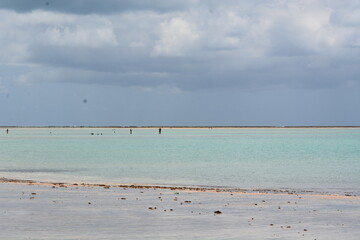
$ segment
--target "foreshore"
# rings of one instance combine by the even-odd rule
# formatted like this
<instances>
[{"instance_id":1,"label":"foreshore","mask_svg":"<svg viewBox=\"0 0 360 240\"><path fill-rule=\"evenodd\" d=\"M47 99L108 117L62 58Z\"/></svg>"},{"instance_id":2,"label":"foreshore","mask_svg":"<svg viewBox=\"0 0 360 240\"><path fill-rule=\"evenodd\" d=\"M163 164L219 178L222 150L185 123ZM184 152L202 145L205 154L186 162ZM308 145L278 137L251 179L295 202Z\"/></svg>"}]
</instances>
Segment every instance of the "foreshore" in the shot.
<instances>
[{"instance_id":1,"label":"foreshore","mask_svg":"<svg viewBox=\"0 0 360 240\"><path fill-rule=\"evenodd\" d=\"M124 184L102 183L77 182L73 183L65 182L37 181L35 180L19 179L0 177L0 183L9 183L14 184L27 185L50 186L54 188L59 187L67 188L68 187L101 187L106 189L113 188L120 188L143 189L169 190L176 191L201 192L231 193L229 194L272 194L305 195L320 196L323 198L360 198L360 196L358 196L353 192L343 192L331 193L323 191L306 190L283 189L256 189L236 188L232 188L221 186L216 187L214 186L187 186L165 185L139 184Z\"/></svg>"},{"instance_id":2,"label":"foreshore","mask_svg":"<svg viewBox=\"0 0 360 240\"><path fill-rule=\"evenodd\" d=\"M356 239L360 233L360 197L331 194L316 194L311 192L271 191L257 191L211 188L138 185L129 185L119 184L115 185L82 183L56 183L14 179L0 178L0 239L7 239Z\"/></svg>"}]
</instances>

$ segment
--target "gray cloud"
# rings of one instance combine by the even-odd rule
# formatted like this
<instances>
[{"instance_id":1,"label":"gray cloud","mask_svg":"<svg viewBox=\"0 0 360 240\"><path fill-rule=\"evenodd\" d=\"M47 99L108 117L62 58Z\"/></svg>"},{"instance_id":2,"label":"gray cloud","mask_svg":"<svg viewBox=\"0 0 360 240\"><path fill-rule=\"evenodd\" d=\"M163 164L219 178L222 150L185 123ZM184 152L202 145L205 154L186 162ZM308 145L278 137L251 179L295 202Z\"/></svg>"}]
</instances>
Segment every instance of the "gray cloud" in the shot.
<instances>
[{"instance_id":1,"label":"gray cloud","mask_svg":"<svg viewBox=\"0 0 360 240\"><path fill-rule=\"evenodd\" d=\"M96 83L105 85L134 86L147 89L162 86L188 91L211 88L230 88L237 87L254 89L284 86L299 88L327 88L355 86L359 85L360 33L359 27L360 17L354 9L360 7L355 4L351 5L352 9L340 5L335 1L319 1L315 4L301 1L279 2L225 1L221 3L217 1L189 1L185 2L160 1L50 1L48 6L42 1L2 1L0 7L16 10L17 12L2 10L0 22L0 31L8 33L0 36L0 63L27 66L27 71L20 74L15 78L19 83L48 82ZM93 12L100 15L85 15Z\"/></svg>"},{"instance_id":2,"label":"gray cloud","mask_svg":"<svg viewBox=\"0 0 360 240\"><path fill-rule=\"evenodd\" d=\"M59 1L55 0L32 0L28 1L8 0L2 0L0 3L0 8L10 9L19 12L27 12L35 10L39 10L60 12L78 14L112 14L120 12L129 11L147 10L152 11L163 12L186 9L188 4L192 1L186 0L179 1L157 0L104 0L100 1L96 0L63 0Z\"/></svg>"}]
</instances>

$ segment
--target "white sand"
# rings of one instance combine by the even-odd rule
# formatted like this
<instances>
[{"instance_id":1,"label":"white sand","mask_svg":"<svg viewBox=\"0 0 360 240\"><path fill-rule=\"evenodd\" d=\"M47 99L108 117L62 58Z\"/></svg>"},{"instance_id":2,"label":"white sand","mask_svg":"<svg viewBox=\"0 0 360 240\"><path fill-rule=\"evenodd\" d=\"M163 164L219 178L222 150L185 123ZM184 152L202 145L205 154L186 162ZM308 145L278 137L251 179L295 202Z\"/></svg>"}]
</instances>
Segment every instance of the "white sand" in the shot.
<instances>
[{"instance_id":1,"label":"white sand","mask_svg":"<svg viewBox=\"0 0 360 240\"><path fill-rule=\"evenodd\" d=\"M235 193L197 192L157 189L151 189L115 188L105 189L101 187L80 187L54 188L50 186L4 183L0 183L0 239L328 239L358 239L360 232L360 198L317 195ZM214 214L218 209L223 214Z\"/></svg>"}]
</instances>

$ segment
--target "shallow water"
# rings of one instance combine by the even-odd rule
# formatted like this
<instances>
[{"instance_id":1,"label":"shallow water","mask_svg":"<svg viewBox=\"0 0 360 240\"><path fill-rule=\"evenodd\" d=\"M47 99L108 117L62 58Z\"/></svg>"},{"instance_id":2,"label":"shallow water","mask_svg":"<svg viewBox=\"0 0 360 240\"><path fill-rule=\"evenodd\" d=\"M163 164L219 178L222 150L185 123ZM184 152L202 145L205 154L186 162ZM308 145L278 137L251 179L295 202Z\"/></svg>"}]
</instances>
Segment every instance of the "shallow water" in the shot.
<instances>
[{"instance_id":1,"label":"shallow water","mask_svg":"<svg viewBox=\"0 0 360 240\"><path fill-rule=\"evenodd\" d=\"M128 129L26 129L11 129L8 135L1 128L0 139L0 176L27 179L54 181L101 182L176 185L219 186L249 188L266 188L319 189L323 191L348 191L360 193L360 129L163 129L162 134L158 134L157 129L134 129L131 136Z\"/></svg>"}]
</instances>

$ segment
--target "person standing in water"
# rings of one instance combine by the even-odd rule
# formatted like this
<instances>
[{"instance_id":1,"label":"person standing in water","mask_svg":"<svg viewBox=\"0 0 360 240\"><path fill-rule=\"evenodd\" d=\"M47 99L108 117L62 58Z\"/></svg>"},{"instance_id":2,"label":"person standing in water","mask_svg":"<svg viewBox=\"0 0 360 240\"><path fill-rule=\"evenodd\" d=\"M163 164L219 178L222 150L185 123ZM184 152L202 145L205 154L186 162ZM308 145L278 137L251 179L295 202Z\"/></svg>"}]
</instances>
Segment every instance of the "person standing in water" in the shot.
<instances>
[{"instance_id":1,"label":"person standing in water","mask_svg":"<svg viewBox=\"0 0 360 240\"><path fill-rule=\"evenodd\" d=\"M161 128L159 128L159 134L161 134Z\"/></svg>"},{"instance_id":2,"label":"person standing in water","mask_svg":"<svg viewBox=\"0 0 360 240\"><path fill-rule=\"evenodd\" d=\"M132 129L130 129L130 136L132 133Z\"/></svg>"},{"instance_id":3,"label":"person standing in water","mask_svg":"<svg viewBox=\"0 0 360 240\"><path fill-rule=\"evenodd\" d=\"M9 133L9 129L7 129L6 131L7 135Z\"/></svg>"}]
</instances>

